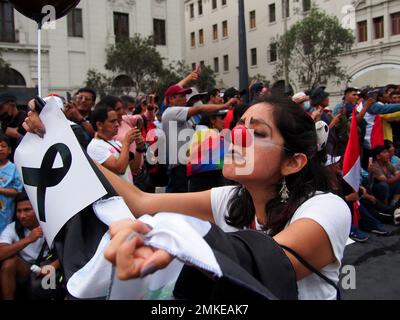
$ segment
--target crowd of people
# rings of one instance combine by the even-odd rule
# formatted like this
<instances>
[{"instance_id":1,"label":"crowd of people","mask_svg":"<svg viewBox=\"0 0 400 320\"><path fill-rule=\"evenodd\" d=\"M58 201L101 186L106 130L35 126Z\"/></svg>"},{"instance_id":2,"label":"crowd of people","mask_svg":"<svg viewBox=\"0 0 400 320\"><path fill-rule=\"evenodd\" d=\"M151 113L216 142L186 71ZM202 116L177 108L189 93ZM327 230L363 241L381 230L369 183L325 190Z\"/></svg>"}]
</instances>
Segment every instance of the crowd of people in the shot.
<instances>
[{"instance_id":1,"label":"crowd of people","mask_svg":"<svg viewBox=\"0 0 400 320\"><path fill-rule=\"evenodd\" d=\"M198 72L194 70L188 77L168 88L162 98L151 93L147 95L97 98L96 92L89 88L79 89L70 101L55 93L44 99L55 97L83 149L98 164L101 171L137 218L162 212L175 212L211 222L224 232L259 231L282 246L295 272L300 299L335 299L340 267L348 237L358 242L367 242L370 233L388 237L387 224L400 225L400 86L393 85L377 88L346 88L342 101L332 106L326 87L318 86L297 94L276 92L257 81L244 90L210 88L206 93L189 86L197 80ZM32 279L44 277L47 273L42 262L47 260L62 273L63 267L57 259L57 251L45 244L43 234L13 162L14 152L27 131L43 137L45 129L38 121L34 99L26 109L17 107L16 97L3 92L0 96L0 298L8 300L26 296L28 290L23 290ZM167 251L162 254L134 238L124 247L127 236L133 231L146 234L150 227L140 222L125 221L111 227L112 241L105 254L116 266L121 278L136 278L165 267L175 258ZM360 174L361 188L355 191L343 178L343 161L349 139L351 118L355 115L357 119L362 168ZM252 170L245 174L237 173L251 161ZM251 264L246 270L256 279L258 271ZM353 203L359 203L359 212L355 212ZM311 265L312 269L301 263L302 258ZM241 138L240 144L234 141L237 135ZM155 192L165 186L165 193ZM139 259L141 250L147 254ZM233 161L227 161L228 156L233 156ZM358 213L361 219L353 219ZM135 264L136 269L126 267ZM225 138L228 131L230 140Z\"/></svg>"}]
</instances>

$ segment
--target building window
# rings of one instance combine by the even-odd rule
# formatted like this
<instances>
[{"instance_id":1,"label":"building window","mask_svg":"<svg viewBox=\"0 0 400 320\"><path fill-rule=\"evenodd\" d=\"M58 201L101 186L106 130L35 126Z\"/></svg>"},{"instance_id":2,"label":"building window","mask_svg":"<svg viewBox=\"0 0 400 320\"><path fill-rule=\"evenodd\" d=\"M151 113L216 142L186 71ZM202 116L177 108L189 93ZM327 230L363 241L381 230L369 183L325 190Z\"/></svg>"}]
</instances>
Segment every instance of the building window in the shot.
<instances>
[{"instance_id":1,"label":"building window","mask_svg":"<svg viewBox=\"0 0 400 320\"><path fill-rule=\"evenodd\" d=\"M190 18L193 19L194 17L194 4L192 4L194 3L190 4Z\"/></svg>"},{"instance_id":2,"label":"building window","mask_svg":"<svg viewBox=\"0 0 400 320\"><path fill-rule=\"evenodd\" d=\"M227 21L223 21L222 24L223 31L222 34L223 38L229 37L228 36L228 23Z\"/></svg>"},{"instance_id":3,"label":"building window","mask_svg":"<svg viewBox=\"0 0 400 320\"><path fill-rule=\"evenodd\" d=\"M311 0L303 0L302 2L303 8L303 12L307 12L311 10Z\"/></svg>"},{"instance_id":4,"label":"building window","mask_svg":"<svg viewBox=\"0 0 400 320\"><path fill-rule=\"evenodd\" d=\"M257 64L257 50L258 49L255 48L251 49L251 64L252 66L256 66Z\"/></svg>"},{"instance_id":5,"label":"building window","mask_svg":"<svg viewBox=\"0 0 400 320\"><path fill-rule=\"evenodd\" d=\"M277 45L276 43L272 43L270 44L269 57L269 62L273 62L277 61Z\"/></svg>"},{"instance_id":6,"label":"building window","mask_svg":"<svg viewBox=\"0 0 400 320\"><path fill-rule=\"evenodd\" d=\"M217 9L217 0L212 0L212 8L213 10Z\"/></svg>"},{"instance_id":7,"label":"building window","mask_svg":"<svg viewBox=\"0 0 400 320\"><path fill-rule=\"evenodd\" d=\"M166 44L166 24L165 20L157 19L153 19L153 26L154 40L154 44L156 45L160 45L165 46Z\"/></svg>"},{"instance_id":8,"label":"building window","mask_svg":"<svg viewBox=\"0 0 400 320\"><path fill-rule=\"evenodd\" d=\"M221 2L222 6L226 6L227 5L227 1L225 0L221 0Z\"/></svg>"},{"instance_id":9,"label":"building window","mask_svg":"<svg viewBox=\"0 0 400 320\"><path fill-rule=\"evenodd\" d=\"M199 15L203 15L203 5L202 0L199 0L198 3L198 13Z\"/></svg>"},{"instance_id":10,"label":"building window","mask_svg":"<svg viewBox=\"0 0 400 320\"><path fill-rule=\"evenodd\" d=\"M16 42L15 32L14 19L14 14L13 7L11 3L7 1L0 1L0 41L3 42Z\"/></svg>"},{"instance_id":11,"label":"building window","mask_svg":"<svg viewBox=\"0 0 400 320\"><path fill-rule=\"evenodd\" d=\"M213 26L213 40L218 40L218 25L216 24L214 25Z\"/></svg>"},{"instance_id":12,"label":"building window","mask_svg":"<svg viewBox=\"0 0 400 320\"><path fill-rule=\"evenodd\" d=\"M358 42L365 42L368 40L367 21L361 21L357 23L358 33Z\"/></svg>"},{"instance_id":13,"label":"building window","mask_svg":"<svg viewBox=\"0 0 400 320\"><path fill-rule=\"evenodd\" d=\"M70 37L83 37L83 26L82 13L82 9L74 9L67 15L68 35Z\"/></svg>"},{"instance_id":14,"label":"building window","mask_svg":"<svg viewBox=\"0 0 400 320\"><path fill-rule=\"evenodd\" d=\"M275 4L270 4L269 7L269 22L271 23L276 21L276 9Z\"/></svg>"},{"instance_id":15,"label":"building window","mask_svg":"<svg viewBox=\"0 0 400 320\"><path fill-rule=\"evenodd\" d=\"M191 46L192 48L195 47L196 43L195 38L195 32L192 32L191 35Z\"/></svg>"},{"instance_id":16,"label":"building window","mask_svg":"<svg viewBox=\"0 0 400 320\"><path fill-rule=\"evenodd\" d=\"M224 66L224 70L225 72L229 71L229 55L224 55L223 58Z\"/></svg>"},{"instance_id":17,"label":"building window","mask_svg":"<svg viewBox=\"0 0 400 320\"><path fill-rule=\"evenodd\" d=\"M199 44L202 44L200 45L204 44L204 32L202 28L200 31L199 29Z\"/></svg>"},{"instance_id":18,"label":"building window","mask_svg":"<svg viewBox=\"0 0 400 320\"><path fill-rule=\"evenodd\" d=\"M392 35L400 35L400 12L398 12L391 15L392 27Z\"/></svg>"},{"instance_id":19,"label":"building window","mask_svg":"<svg viewBox=\"0 0 400 320\"><path fill-rule=\"evenodd\" d=\"M250 29L255 29L256 27L256 11L251 11L250 14Z\"/></svg>"},{"instance_id":20,"label":"building window","mask_svg":"<svg viewBox=\"0 0 400 320\"><path fill-rule=\"evenodd\" d=\"M289 0L282 0L282 18L285 19L283 18L288 18L290 15L290 4Z\"/></svg>"},{"instance_id":21,"label":"building window","mask_svg":"<svg viewBox=\"0 0 400 320\"><path fill-rule=\"evenodd\" d=\"M215 73L219 73L219 59L220 58L216 57L214 59L214 71Z\"/></svg>"},{"instance_id":22,"label":"building window","mask_svg":"<svg viewBox=\"0 0 400 320\"><path fill-rule=\"evenodd\" d=\"M384 20L383 15L382 17L378 17L373 19L374 29L374 33L375 39L379 39L384 37Z\"/></svg>"},{"instance_id":23,"label":"building window","mask_svg":"<svg viewBox=\"0 0 400 320\"><path fill-rule=\"evenodd\" d=\"M129 14L123 13L114 12L114 33L117 41L125 40L130 37L129 36Z\"/></svg>"}]
</instances>

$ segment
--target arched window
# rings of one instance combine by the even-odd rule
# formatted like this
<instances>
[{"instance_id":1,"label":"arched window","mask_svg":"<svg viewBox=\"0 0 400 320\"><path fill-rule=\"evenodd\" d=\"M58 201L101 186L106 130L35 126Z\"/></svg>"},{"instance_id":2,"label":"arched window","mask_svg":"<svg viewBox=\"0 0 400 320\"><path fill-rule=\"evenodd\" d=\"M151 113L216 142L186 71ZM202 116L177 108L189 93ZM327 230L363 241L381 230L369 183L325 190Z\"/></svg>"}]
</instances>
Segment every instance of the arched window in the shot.
<instances>
[{"instance_id":1,"label":"arched window","mask_svg":"<svg viewBox=\"0 0 400 320\"><path fill-rule=\"evenodd\" d=\"M129 88L133 87L134 84L132 79L129 76L125 75L118 75L114 80L112 84L113 87L118 88L125 88L129 87Z\"/></svg>"},{"instance_id":2,"label":"arched window","mask_svg":"<svg viewBox=\"0 0 400 320\"><path fill-rule=\"evenodd\" d=\"M11 68L5 68L0 70L0 77L1 85L9 87L14 87L12 86L19 87L26 87L26 82L23 76L17 71Z\"/></svg>"}]
</instances>

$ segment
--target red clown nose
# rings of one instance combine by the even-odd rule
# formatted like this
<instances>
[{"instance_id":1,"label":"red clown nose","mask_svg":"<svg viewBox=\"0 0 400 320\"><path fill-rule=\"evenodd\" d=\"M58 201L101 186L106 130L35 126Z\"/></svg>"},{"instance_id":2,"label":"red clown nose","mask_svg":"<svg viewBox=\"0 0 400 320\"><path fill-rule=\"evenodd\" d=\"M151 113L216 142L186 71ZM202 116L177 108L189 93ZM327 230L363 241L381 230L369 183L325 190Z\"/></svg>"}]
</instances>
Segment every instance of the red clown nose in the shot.
<instances>
[{"instance_id":1,"label":"red clown nose","mask_svg":"<svg viewBox=\"0 0 400 320\"><path fill-rule=\"evenodd\" d=\"M250 147L253 141L253 139L250 130L249 130L243 125L239 125L232 129L232 143L237 146L244 148Z\"/></svg>"}]
</instances>

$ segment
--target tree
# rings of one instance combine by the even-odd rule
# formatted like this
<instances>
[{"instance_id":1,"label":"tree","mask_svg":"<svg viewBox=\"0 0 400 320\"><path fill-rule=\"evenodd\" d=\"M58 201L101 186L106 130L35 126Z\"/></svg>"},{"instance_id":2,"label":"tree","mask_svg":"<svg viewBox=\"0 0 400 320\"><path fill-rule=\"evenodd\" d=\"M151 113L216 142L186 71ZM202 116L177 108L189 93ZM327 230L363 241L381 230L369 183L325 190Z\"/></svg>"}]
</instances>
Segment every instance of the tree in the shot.
<instances>
[{"instance_id":1,"label":"tree","mask_svg":"<svg viewBox=\"0 0 400 320\"><path fill-rule=\"evenodd\" d=\"M95 90L99 97L102 98L106 96L107 94L111 94L112 88L111 89L112 83L112 79L94 69L90 69L87 73L87 78L85 84L85 86Z\"/></svg>"},{"instance_id":2,"label":"tree","mask_svg":"<svg viewBox=\"0 0 400 320\"><path fill-rule=\"evenodd\" d=\"M203 66L201 69L198 79L195 84L199 91L204 92L202 91L207 91L211 88L215 87L216 83L215 74L213 69L209 66Z\"/></svg>"},{"instance_id":3,"label":"tree","mask_svg":"<svg viewBox=\"0 0 400 320\"><path fill-rule=\"evenodd\" d=\"M162 96L167 88L172 84L175 84L179 82L190 74L192 70L184 61L177 61L179 62L170 63L163 71L157 81L153 85L154 91L160 96ZM196 87L199 91L206 91L210 88L216 86L216 79L214 71L209 66L205 67L203 66L200 73L197 81L188 84L188 86Z\"/></svg>"},{"instance_id":4,"label":"tree","mask_svg":"<svg viewBox=\"0 0 400 320\"><path fill-rule=\"evenodd\" d=\"M134 88L137 94L147 92L151 87L155 81L163 72L163 59L155 47L152 36L145 38L136 33L133 38L122 40L111 46L106 50L107 56L107 60L105 68L115 73L126 75L132 79Z\"/></svg>"},{"instance_id":5,"label":"tree","mask_svg":"<svg viewBox=\"0 0 400 320\"><path fill-rule=\"evenodd\" d=\"M342 54L351 49L355 39L351 30L342 27L337 17L331 16L324 12L320 11L317 7L313 6L307 16L302 20L296 23L283 35L276 39L279 59L274 76L275 80L281 79L283 73L285 62L287 63L291 74L295 76L298 83L308 88L320 83L327 83L328 79L335 79L337 83L348 78L346 71L340 64L339 58Z\"/></svg>"}]
</instances>

